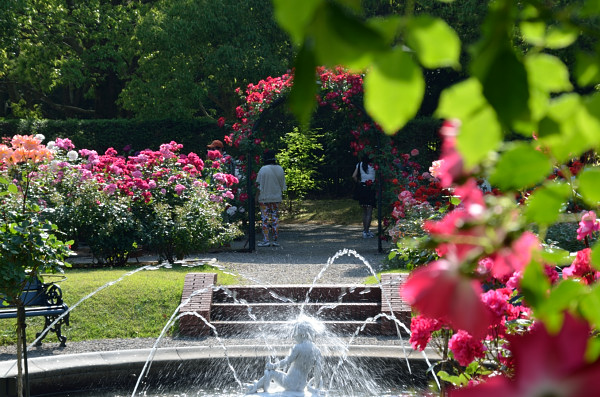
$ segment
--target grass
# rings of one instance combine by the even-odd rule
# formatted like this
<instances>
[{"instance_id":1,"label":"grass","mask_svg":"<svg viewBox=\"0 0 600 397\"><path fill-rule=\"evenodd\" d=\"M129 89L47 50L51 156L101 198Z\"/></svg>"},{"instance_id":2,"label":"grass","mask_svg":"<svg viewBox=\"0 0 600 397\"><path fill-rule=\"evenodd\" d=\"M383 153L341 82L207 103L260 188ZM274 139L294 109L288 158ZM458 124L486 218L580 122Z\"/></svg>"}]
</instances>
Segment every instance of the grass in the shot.
<instances>
[{"instance_id":1,"label":"grass","mask_svg":"<svg viewBox=\"0 0 600 397\"><path fill-rule=\"evenodd\" d=\"M164 326L180 303L185 275L190 272L217 272L219 285L237 284L239 280L212 267L205 265L193 268L174 265L171 269L143 270L127 276L136 268L88 269L65 269L66 280L59 282L66 304L71 308L83 298L109 283L113 283L79 304L70 314L70 325L62 328L64 334L71 341L117 338L158 337ZM10 345L16 343L16 319L0 320L0 345ZM43 329L44 317L32 317L27 319L27 340L30 344L35 338L35 333ZM56 341L56 335L51 333L47 337L47 341Z\"/></svg>"},{"instance_id":2,"label":"grass","mask_svg":"<svg viewBox=\"0 0 600 397\"><path fill-rule=\"evenodd\" d=\"M381 279L381 275L384 273L409 273L410 271L406 269L391 269L389 270L385 270L387 271L377 273L377 279L378 277L380 281ZM378 280L374 277L376 276L370 276L365 279L364 283L370 285L379 283L378 282Z\"/></svg>"},{"instance_id":3,"label":"grass","mask_svg":"<svg viewBox=\"0 0 600 397\"><path fill-rule=\"evenodd\" d=\"M291 204L291 212L290 209L290 204L285 201L282 205L281 223L309 223L326 224L349 225L361 224L362 220L362 209L355 200L349 199L324 199L322 200L304 200L300 202Z\"/></svg>"}]
</instances>

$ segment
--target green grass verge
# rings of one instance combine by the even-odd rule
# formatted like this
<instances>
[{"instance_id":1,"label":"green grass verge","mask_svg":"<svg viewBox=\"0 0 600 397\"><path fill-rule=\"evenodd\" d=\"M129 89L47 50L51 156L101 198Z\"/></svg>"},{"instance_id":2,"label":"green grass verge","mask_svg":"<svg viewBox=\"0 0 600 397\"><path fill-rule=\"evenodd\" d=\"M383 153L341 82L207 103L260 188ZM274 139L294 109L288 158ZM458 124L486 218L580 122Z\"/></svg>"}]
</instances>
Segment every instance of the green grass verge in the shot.
<instances>
[{"instance_id":1,"label":"green grass verge","mask_svg":"<svg viewBox=\"0 0 600 397\"><path fill-rule=\"evenodd\" d=\"M76 341L117 338L158 337L166 323L180 303L185 275L191 272L213 272L218 274L217 281L219 285L239 284L239 280L232 276L221 272L207 265L192 268L175 265L171 269L143 270L127 276L134 268L100 269L65 269L66 280L59 282L66 305L72 307L84 297L104 286L122 278L122 280L108 286L84 301L74 308L70 315L70 326L63 326L63 335L67 336L68 341ZM0 345L10 345L16 343L16 320L6 319L0 322ZM35 338L35 333L42 330L44 323L43 317L29 317L27 321L27 340L30 344ZM48 334L46 341L56 341L56 334Z\"/></svg>"},{"instance_id":2,"label":"green grass verge","mask_svg":"<svg viewBox=\"0 0 600 397\"><path fill-rule=\"evenodd\" d=\"M381 275L385 273L408 273L411 271L404 269L391 269L389 270L385 270L387 271L377 273L377 277L381 280ZM378 280L374 277L376 276L368 276L364 282L366 284L378 284Z\"/></svg>"},{"instance_id":3,"label":"green grass verge","mask_svg":"<svg viewBox=\"0 0 600 397\"><path fill-rule=\"evenodd\" d=\"M355 200L349 199L325 199L321 200L306 200L296 203L291 203L291 212L289 203L284 202L282 206L281 222L286 223L310 223L327 224L348 225L361 224L362 220L362 209Z\"/></svg>"}]
</instances>

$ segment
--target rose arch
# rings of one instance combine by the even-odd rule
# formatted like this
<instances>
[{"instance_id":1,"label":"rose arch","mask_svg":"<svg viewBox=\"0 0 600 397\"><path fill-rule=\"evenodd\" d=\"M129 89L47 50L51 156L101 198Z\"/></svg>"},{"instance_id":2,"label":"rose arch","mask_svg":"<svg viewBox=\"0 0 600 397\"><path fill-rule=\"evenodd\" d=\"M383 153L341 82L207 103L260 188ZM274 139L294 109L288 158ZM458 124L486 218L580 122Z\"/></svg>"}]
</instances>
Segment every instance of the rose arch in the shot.
<instances>
[{"instance_id":1,"label":"rose arch","mask_svg":"<svg viewBox=\"0 0 600 397\"><path fill-rule=\"evenodd\" d=\"M402 153L393 137L384 134L381 129L367 114L362 107L363 93L363 76L339 67L332 69L319 67L316 76L317 92L316 99L319 109L328 109L350 121L348 130L351 135L350 146L353 155L360 159L363 155L369 156L373 162L377 171L378 209L378 250L382 251L381 239L389 238L388 229L392 228L395 221L402 213L408 196L413 200L419 202L429 201L438 206L442 204L438 200L443 194L434 178L430 178L415 159L419 152L415 149ZM287 73L277 77L269 77L254 84L249 84L245 90L237 89L243 103L235 109L237 120L232 126L232 132L225 137L225 142L243 154L237 160L242 175L245 175L245 192L238 196L244 201L248 210L249 232L249 251L255 250L255 232L254 195L249 193L254 191L255 168L259 164L266 133L260 130L265 118L269 118L273 110L285 104L293 83L293 74ZM383 214L386 206L387 213Z\"/></svg>"}]
</instances>

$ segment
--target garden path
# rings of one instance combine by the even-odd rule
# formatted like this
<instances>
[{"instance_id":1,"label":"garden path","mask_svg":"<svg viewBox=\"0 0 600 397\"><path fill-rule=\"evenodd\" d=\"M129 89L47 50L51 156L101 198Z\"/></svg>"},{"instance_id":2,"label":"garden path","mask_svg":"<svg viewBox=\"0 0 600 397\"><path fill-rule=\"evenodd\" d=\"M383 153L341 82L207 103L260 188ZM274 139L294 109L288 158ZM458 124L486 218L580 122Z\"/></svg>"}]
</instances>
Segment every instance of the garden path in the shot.
<instances>
[{"instance_id":1,"label":"garden path","mask_svg":"<svg viewBox=\"0 0 600 397\"><path fill-rule=\"evenodd\" d=\"M239 251L247 246L247 238L235 241L229 249L207 254L203 257L207 259L215 259L217 265L230 272L242 275L248 284L311 284L331 259L342 249L354 250L358 255L362 256L375 271L381 270L390 246L386 241L382 243L382 253L378 252L378 238L362 239L362 228L357 225L281 224L279 239L282 247L257 247L253 253ZM321 284L336 283L362 283L372 273L359 257L352 255L343 255L336 258L327 268L317 282ZM257 234L257 243L263 237Z\"/></svg>"}]
</instances>

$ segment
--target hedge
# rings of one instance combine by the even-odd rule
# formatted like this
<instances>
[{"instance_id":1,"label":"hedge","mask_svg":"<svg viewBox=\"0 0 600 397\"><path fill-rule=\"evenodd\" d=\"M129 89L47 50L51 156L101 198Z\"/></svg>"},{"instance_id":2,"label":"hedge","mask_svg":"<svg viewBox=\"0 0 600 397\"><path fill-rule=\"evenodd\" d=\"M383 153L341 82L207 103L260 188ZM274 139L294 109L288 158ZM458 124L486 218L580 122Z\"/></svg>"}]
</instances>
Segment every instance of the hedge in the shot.
<instances>
[{"instance_id":1,"label":"hedge","mask_svg":"<svg viewBox=\"0 0 600 397\"><path fill-rule=\"evenodd\" d=\"M148 149L157 150L161 144L174 141L183 145L183 153L195 152L201 155L206 151L206 145L216 139L223 140L226 130L218 126L215 120L208 118L189 120L157 120L113 119L91 120L8 120L0 121L0 136L10 137L16 134L42 134L46 137L46 141L53 140L58 137L71 139L77 149L83 148L96 150L100 153L111 147L121 153L125 146L129 145L133 151Z\"/></svg>"}]
</instances>

